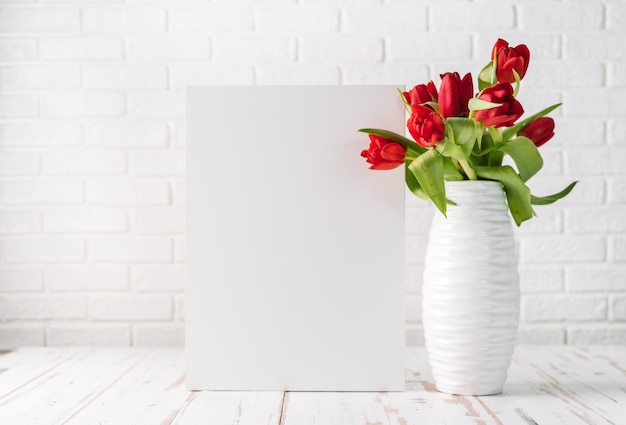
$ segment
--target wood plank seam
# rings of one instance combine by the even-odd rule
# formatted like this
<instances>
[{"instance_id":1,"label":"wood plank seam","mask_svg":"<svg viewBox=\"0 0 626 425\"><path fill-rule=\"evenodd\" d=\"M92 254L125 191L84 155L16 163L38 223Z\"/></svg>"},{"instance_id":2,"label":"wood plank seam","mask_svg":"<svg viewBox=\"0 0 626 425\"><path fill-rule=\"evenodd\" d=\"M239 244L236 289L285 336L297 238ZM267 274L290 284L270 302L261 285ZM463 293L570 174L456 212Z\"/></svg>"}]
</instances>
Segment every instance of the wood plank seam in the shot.
<instances>
[{"instance_id":1,"label":"wood plank seam","mask_svg":"<svg viewBox=\"0 0 626 425\"><path fill-rule=\"evenodd\" d=\"M289 400L289 393L290 392L287 391L283 392L283 399L281 405L281 410L279 418L279 425L285 425L285 423L287 412Z\"/></svg>"},{"instance_id":2,"label":"wood plank seam","mask_svg":"<svg viewBox=\"0 0 626 425\"><path fill-rule=\"evenodd\" d=\"M187 409L196 397L196 391L189 391L189 395L183 402L178 410L177 414L173 416L169 422L164 422L159 425L171 425L180 420L180 419L185 413Z\"/></svg>"},{"instance_id":3,"label":"wood plank seam","mask_svg":"<svg viewBox=\"0 0 626 425\"><path fill-rule=\"evenodd\" d=\"M12 394L26 386L40 379L62 364L78 356L79 355L78 351L70 356L62 359L54 364L44 371L15 388L9 392L5 394L0 397L0 404L6 404L11 400L4 400Z\"/></svg>"},{"instance_id":4,"label":"wood plank seam","mask_svg":"<svg viewBox=\"0 0 626 425\"><path fill-rule=\"evenodd\" d=\"M121 380L125 374L129 372L139 364L147 358L155 351L153 351L146 353L142 356L141 356L126 369L123 372L107 385L99 391L89 394L80 401L77 409L72 413L62 422L58 425L65 425L94 401Z\"/></svg>"}]
</instances>

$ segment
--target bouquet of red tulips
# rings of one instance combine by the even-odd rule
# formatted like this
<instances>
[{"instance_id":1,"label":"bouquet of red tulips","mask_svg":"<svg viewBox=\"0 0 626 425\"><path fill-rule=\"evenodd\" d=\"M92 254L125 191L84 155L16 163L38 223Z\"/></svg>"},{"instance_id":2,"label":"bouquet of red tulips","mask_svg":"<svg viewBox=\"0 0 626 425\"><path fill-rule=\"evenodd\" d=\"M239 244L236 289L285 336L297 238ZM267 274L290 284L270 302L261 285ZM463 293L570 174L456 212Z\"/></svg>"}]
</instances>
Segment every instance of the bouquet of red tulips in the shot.
<instances>
[{"instance_id":1,"label":"bouquet of red tulips","mask_svg":"<svg viewBox=\"0 0 626 425\"><path fill-rule=\"evenodd\" d=\"M502 183L510 211L517 225L535 216L532 205L550 204L567 195L578 182L573 182L560 192L550 196L538 197L531 194L526 182L542 168L543 160L537 148L554 136L554 120L545 116L561 105L557 103L521 121L524 110L516 96L528 68L530 53L526 45L511 47L505 40L499 39L492 49L491 60L478 75L478 94L474 93L474 84L470 72L462 78L457 72L441 74L441 83L438 90L433 82L417 85L407 92L399 92L410 116L406 124L413 140L392 132L380 129L362 129L358 131L370 134L370 148L360 153L371 165L370 169L387 170L405 164L407 186L417 196L430 201L445 215L447 203L454 203L446 198L444 180L494 180ZM516 167L502 164L505 154L511 158Z\"/></svg>"}]
</instances>

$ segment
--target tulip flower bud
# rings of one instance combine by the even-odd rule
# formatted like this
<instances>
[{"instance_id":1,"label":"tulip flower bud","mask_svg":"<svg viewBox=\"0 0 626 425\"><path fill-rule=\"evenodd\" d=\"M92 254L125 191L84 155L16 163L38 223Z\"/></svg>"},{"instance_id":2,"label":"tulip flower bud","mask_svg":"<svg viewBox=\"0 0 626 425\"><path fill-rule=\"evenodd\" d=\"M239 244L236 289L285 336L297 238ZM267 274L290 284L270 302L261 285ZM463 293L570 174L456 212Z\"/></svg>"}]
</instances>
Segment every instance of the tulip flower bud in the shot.
<instances>
[{"instance_id":1,"label":"tulip flower bud","mask_svg":"<svg viewBox=\"0 0 626 425\"><path fill-rule=\"evenodd\" d=\"M467 117L469 112L468 106L468 102L473 96L473 81L470 73L468 73L461 79L458 72L446 73L441 75L442 81L440 87L438 101L441 115L445 118L452 117Z\"/></svg>"},{"instance_id":2,"label":"tulip flower bud","mask_svg":"<svg viewBox=\"0 0 626 425\"><path fill-rule=\"evenodd\" d=\"M536 119L518 132L518 135L526 137L529 139L538 147L544 144L554 136L554 132L555 124L553 119L549 117L541 117Z\"/></svg>"},{"instance_id":3,"label":"tulip flower bud","mask_svg":"<svg viewBox=\"0 0 626 425\"><path fill-rule=\"evenodd\" d=\"M513 125L517 119L521 117L524 112L522 105L517 101L513 95L513 89L511 85L507 83L499 83L485 89L478 98L485 101L502 105L489 109L479 110L475 112L475 120L482 121L485 126L504 127L509 127Z\"/></svg>"},{"instance_id":4,"label":"tulip flower bud","mask_svg":"<svg viewBox=\"0 0 626 425\"><path fill-rule=\"evenodd\" d=\"M427 85L423 84L417 85L407 92L403 92L403 95L408 104L413 108L422 104L433 101L436 102L438 98L437 90L433 82L431 80Z\"/></svg>"},{"instance_id":5,"label":"tulip flower bud","mask_svg":"<svg viewBox=\"0 0 626 425\"><path fill-rule=\"evenodd\" d=\"M370 146L368 150L363 150L360 155L365 158L367 162L371 164L370 169L379 170L387 170L395 168L403 164L406 152L406 148L397 143L383 137L372 134L369 134Z\"/></svg>"},{"instance_id":6,"label":"tulip flower bud","mask_svg":"<svg viewBox=\"0 0 626 425\"><path fill-rule=\"evenodd\" d=\"M417 143L421 146L427 148L432 148L445 137L445 126L440 115L430 108L423 106L414 107L413 113L407 123L409 131Z\"/></svg>"},{"instance_id":7,"label":"tulip flower bud","mask_svg":"<svg viewBox=\"0 0 626 425\"><path fill-rule=\"evenodd\" d=\"M498 82L512 83L516 81L513 71L517 72L521 81L528 69L530 52L526 45L522 44L515 47L509 47L509 43L499 38L492 49L492 59L496 56L496 74Z\"/></svg>"}]
</instances>

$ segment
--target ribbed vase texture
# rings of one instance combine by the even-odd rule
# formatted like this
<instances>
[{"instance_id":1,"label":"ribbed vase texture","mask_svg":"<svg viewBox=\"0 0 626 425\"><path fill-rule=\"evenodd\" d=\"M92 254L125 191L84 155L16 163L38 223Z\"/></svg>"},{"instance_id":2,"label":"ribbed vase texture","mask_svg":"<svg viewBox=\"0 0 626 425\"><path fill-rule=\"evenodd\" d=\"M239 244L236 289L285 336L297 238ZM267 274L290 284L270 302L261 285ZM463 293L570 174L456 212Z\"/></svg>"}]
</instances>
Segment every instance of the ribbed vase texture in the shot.
<instances>
[{"instance_id":1,"label":"ribbed vase texture","mask_svg":"<svg viewBox=\"0 0 626 425\"><path fill-rule=\"evenodd\" d=\"M457 205L448 205L447 218L436 212L430 232L425 264L423 290L423 322L426 346L437 389L447 393L469 395L488 395L502 392L516 339L519 317L519 278L514 237L501 183L489 181L446 182L446 196Z\"/></svg>"}]
</instances>

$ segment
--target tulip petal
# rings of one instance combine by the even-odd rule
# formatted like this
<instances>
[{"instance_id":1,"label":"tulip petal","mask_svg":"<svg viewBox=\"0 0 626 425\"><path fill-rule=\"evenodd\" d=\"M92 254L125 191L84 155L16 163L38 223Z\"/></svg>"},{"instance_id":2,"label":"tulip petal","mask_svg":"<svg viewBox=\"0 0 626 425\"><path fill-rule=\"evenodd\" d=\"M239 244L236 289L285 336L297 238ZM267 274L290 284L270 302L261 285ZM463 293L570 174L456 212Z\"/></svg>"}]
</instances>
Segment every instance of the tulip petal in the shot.
<instances>
[{"instance_id":1,"label":"tulip petal","mask_svg":"<svg viewBox=\"0 0 626 425\"><path fill-rule=\"evenodd\" d=\"M492 49L491 59L493 60L496 54L502 49L508 48L509 44L508 42L500 38L499 38L494 45Z\"/></svg>"},{"instance_id":2,"label":"tulip petal","mask_svg":"<svg viewBox=\"0 0 626 425\"><path fill-rule=\"evenodd\" d=\"M401 165L403 164L403 160L398 162L383 162L376 164L375 164L370 167L369 168L373 170L390 170L396 168Z\"/></svg>"},{"instance_id":3,"label":"tulip petal","mask_svg":"<svg viewBox=\"0 0 626 425\"><path fill-rule=\"evenodd\" d=\"M381 153L382 158L388 161L398 161L403 162L406 153L406 149L400 145L396 143L390 143L382 148Z\"/></svg>"}]
</instances>

